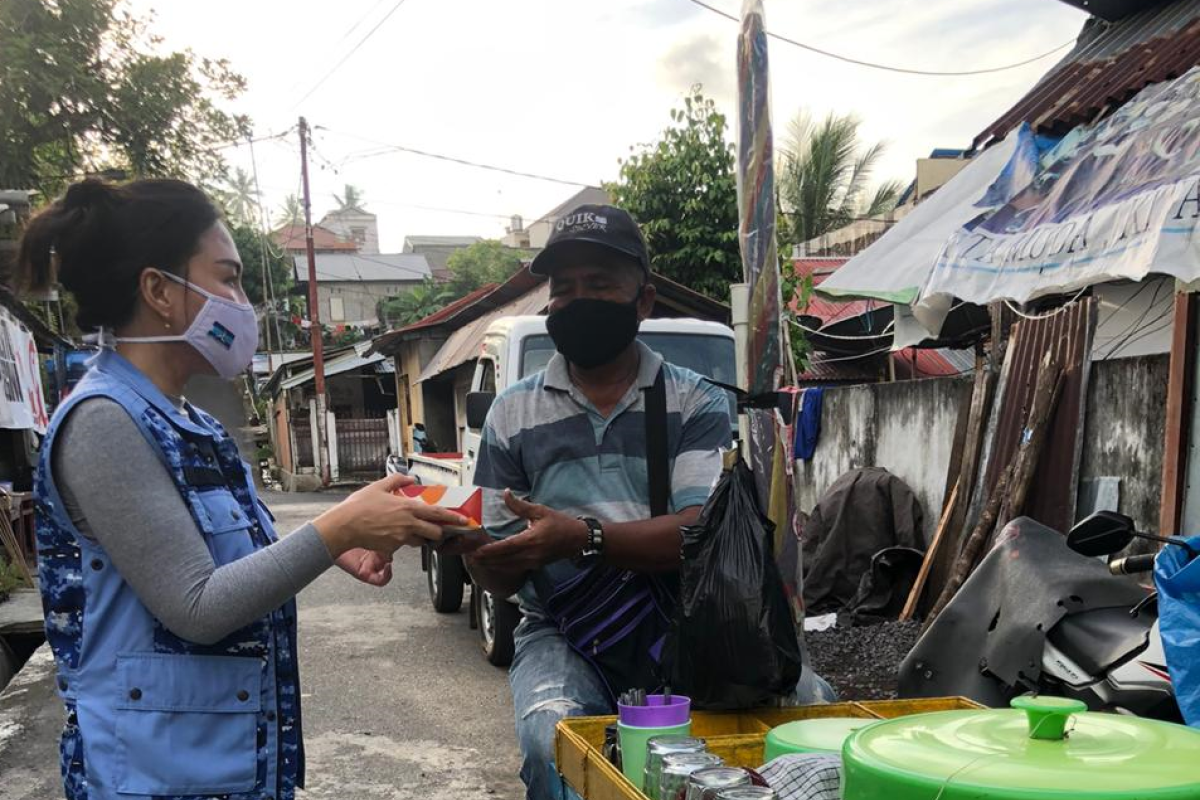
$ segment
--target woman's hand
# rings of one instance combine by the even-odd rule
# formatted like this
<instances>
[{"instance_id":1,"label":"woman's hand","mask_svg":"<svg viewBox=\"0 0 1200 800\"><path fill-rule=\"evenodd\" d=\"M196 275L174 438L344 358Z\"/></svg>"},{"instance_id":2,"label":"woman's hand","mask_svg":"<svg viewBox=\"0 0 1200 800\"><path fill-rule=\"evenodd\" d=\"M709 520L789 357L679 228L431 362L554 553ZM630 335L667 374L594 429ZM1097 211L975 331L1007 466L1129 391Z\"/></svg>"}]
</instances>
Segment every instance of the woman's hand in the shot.
<instances>
[{"instance_id":1,"label":"woman's hand","mask_svg":"<svg viewBox=\"0 0 1200 800\"><path fill-rule=\"evenodd\" d=\"M340 568L360 581L369 585L379 587L387 585L392 578L392 555L361 548L345 551L335 562Z\"/></svg>"},{"instance_id":2,"label":"woman's hand","mask_svg":"<svg viewBox=\"0 0 1200 800\"><path fill-rule=\"evenodd\" d=\"M430 541L435 542L441 540L441 527L468 525L468 520L455 512L429 505L418 499L395 495L396 491L415 482L412 477L392 474L361 489L317 518L313 523L335 559L358 547L382 553L391 553L405 545L414 546Z\"/></svg>"}]
</instances>

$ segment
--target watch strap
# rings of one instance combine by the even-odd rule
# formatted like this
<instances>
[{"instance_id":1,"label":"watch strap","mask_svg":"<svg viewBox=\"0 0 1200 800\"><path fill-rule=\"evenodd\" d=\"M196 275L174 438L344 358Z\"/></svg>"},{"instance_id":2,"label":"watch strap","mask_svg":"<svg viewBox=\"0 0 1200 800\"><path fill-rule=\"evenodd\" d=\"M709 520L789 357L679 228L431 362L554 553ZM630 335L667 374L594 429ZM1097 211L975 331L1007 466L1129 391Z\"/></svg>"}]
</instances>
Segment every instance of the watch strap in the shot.
<instances>
[{"instance_id":1,"label":"watch strap","mask_svg":"<svg viewBox=\"0 0 1200 800\"><path fill-rule=\"evenodd\" d=\"M588 531L588 535L587 542L583 550L581 555L587 557L601 554L603 550L603 526L599 521L591 517L581 516L577 518L586 524Z\"/></svg>"}]
</instances>

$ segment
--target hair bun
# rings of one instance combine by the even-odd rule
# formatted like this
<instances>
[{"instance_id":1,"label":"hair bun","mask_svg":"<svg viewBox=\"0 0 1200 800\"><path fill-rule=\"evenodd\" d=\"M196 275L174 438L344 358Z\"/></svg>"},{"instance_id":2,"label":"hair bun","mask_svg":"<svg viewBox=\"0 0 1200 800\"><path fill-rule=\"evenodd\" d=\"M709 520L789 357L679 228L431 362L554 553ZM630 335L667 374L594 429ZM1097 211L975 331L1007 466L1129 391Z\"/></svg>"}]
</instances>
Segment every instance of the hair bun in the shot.
<instances>
[{"instance_id":1,"label":"hair bun","mask_svg":"<svg viewBox=\"0 0 1200 800\"><path fill-rule=\"evenodd\" d=\"M71 185L68 189L63 200L63 206L65 210L86 209L100 204L109 205L114 198L115 188L99 179L91 178Z\"/></svg>"}]
</instances>

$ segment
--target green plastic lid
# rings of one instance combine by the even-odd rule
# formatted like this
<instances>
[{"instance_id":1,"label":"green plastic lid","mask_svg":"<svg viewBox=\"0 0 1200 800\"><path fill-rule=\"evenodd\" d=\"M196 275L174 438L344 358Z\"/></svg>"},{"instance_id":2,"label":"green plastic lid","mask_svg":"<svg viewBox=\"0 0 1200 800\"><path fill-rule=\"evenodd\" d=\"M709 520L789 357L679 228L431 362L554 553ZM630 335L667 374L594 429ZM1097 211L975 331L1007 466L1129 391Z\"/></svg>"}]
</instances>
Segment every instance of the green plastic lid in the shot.
<instances>
[{"instance_id":1,"label":"green plastic lid","mask_svg":"<svg viewBox=\"0 0 1200 800\"><path fill-rule=\"evenodd\" d=\"M1150 800L1195 800L1200 797L1200 731L1173 724L1125 716L1085 712L1083 704L1060 698L1041 697L1016 699L1017 710L952 711L904 717L872 724L853 734L843 748L845 800L927 800L935 796L945 800L986 799L1021 800L1068 797L1108 800L1119 798Z\"/></svg>"},{"instance_id":2,"label":"green plastic lid","mask_svg":"<svg viewBox=\"0 0 1200 800\"><path fill-rule=\"evenodd\" d=\"M839 753L848 737L855 731L875 721L871 719L844 717L831 717L833 718L797 720L774 728L766 734L764 762L769 762L783 755L797 753Z\"/></svg>"}]
</instances>

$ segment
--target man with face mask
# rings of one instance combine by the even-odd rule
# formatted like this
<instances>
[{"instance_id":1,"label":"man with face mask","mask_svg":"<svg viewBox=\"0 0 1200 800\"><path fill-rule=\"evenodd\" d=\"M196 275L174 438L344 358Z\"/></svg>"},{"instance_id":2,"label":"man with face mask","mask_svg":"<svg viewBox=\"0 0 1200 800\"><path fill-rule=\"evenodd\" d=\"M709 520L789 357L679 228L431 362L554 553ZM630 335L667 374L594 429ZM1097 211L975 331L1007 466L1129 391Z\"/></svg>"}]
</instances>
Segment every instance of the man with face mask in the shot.
<instances>
[{"instance_id":1,"label":"man with face mask","mask_svg":"<svg viewBox=\"0 0 1200 800\"><path fill-rule=\"evenodd\" d=\"M501 598L519 592L524 619L516 632L516 655L510 675L528 799L542 800L562 795L553 764L554 725L565 716L614 713L613 695L627 688L654 688L652 667L661 650L671 586L681 561L681 526L694 522L721 470L720 449L731 444L731 423L726 395L694 373L668 363L635 338L641 321L648 317L656 301L645 241L630 214L614 206L582 205L558 220L545 249L532 263L531 272L550 278L548 329L558 351L544 370L499 395L485 424L475 482L484 489L484 524L497 540L467 556L474 581ZM667 512L653 516L647 458L646 397L660 380L665 398Z\"/></svg>"}]
</instances>

